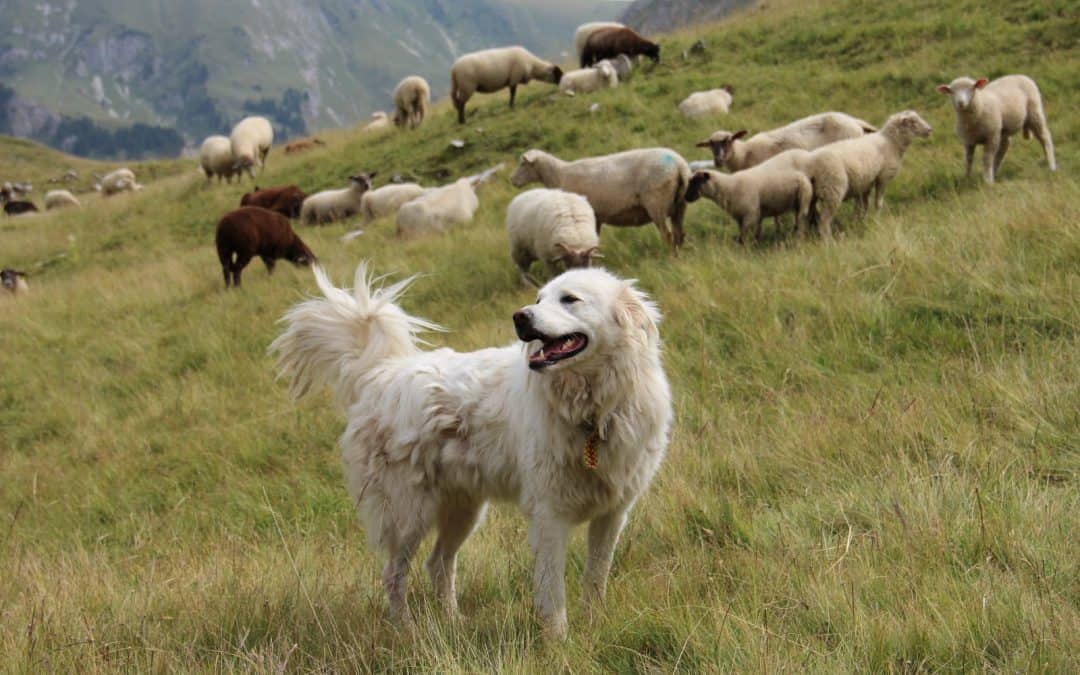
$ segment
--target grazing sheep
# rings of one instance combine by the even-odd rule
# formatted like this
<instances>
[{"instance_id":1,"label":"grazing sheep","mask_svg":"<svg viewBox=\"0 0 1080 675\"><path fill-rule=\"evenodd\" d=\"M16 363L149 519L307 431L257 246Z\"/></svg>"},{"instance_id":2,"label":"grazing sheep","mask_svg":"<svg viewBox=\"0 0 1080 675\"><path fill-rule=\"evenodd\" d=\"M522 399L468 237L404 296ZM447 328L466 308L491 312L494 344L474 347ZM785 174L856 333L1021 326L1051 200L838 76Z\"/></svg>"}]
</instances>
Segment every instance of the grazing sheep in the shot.
<instances>
[{"instance_id":1,"label":"grazing sheep","mask_svg":"<svg viewBox=\"0 0 1080 675\"><path fill-rule=\"evenodd\" d=\"M13 295L18 295L28 292L29 288L25 280L26 275L25 272L9 268L4 268L0 273L0 285L7 291Z\"/></svg>"},{"instance_id":2,"label":"grazing sheep","mask_svg":"<svg viewBox=\"0 0 1080 675\"><path fill-rule=\"evenodd\" d=\"M651 222L655 224L665 242L675 250L684 242L683 222L686 207L685 194L690 177L690 170L685 160L675 151L665 148L652 148L627 151L610 155L567 162L540 150L532 149L523 154L519 166L511 177L512 184L518 188L537 180L550 188L559 188L585 196L595 211L598 229L604 223L616 226L639 226ZM671 228L666 224L669 216L672 222Z\"/></svg>"},{"instance_id":3,"label":"grazing sheep","mask_svg":"<svg viewBox=\"0 0 1080 675\"><path fill-rule=\"evenodd\" d=\"M302 205L308 195L295 185L288 185L262 189L256 186L254 190L242 196L241 206L258 206L281 214L290 219L299 217Z\"/></svg>"},{"instance_id":4,"label":"grazing sheep","mask_svg":"<svg viewBox=\"0 0 1080 675\"><path fill-rule=\"evenodd\" d=\"M224 177L227 183L231 183L232 177L238 173L235 166L230 139L221 135L214 135L206 138L200 147L200 165L209 183L215 175L220 183Z\"/></svg>"},{"instance_id":5,"label":"grazing sheep","mask_svg":"<svg viewBox=\"0 0 1080 675\"><path fill-rule=\"evenodd\" d=\"M262 169L273 143L273 129L271 123L263 116L250 116L243 119L235 125L230 135L231 148L234 161L234 169L238 172L247 171L250 177L254 180L256 167Z\"/></svg>"},{"instance_id":6,"label":"grazing sheep","mask_svg":"<svg viewBox=\"0 0 1080 675\"><path fill-rule=\"evenodd\" d=\"M456 60L451 69L451 97L458 112L458 122L465 124L465 105L474 93L494 93L508 86L510 91L509 105L513 109L518 86L537 79L558 85L562 77L562 71L558 66L538 58L524 47L514 46L469 53Z\"/></svg>"},{"instance_id":7,"label":"grazing sheep","mask_svg":"<svg viewBox=\"0 0 1080 675\"><path fill-rule=\"evenodd\" d=\"M4 203L4 210L7 215L12 216L38 212L38 208L31 201L17 200L9 200Z\"/></svg>"},{"instance_id":8,"label":"grazing sheep","mask_svg":"<svg viewBox=\"0 0 1080 675\"><path fill-rule=\"evenodd\" d=\"M580 25L575 32L575 52L579 62L580 63L588 38L595 32L602 29L617 28L626 28L624 24L616 22L591 22ZM581 63L581 67L585 67L585 64Z\"/></svg>"},{"instance_id":9,"label":"grazing sheep","mask_svg":"<svg viewBox=\"0 0 1080 675\"><path fill-rule=\"evenodd\" d=\"M1043 147L1050 171L1056 171L1054 148L1039 89L1033 79L1023 75L1008 75L989 82L985 77L976 80L966 77L957 78L948 85L938 85L937 91L951 96L956 114L956 132L965 148L966 176L970 176L976 145L984 145L983 160L985 182L993 183L1010 142L1010 136L1022 131L1025 139L1034 135Z\"/></svg>"},{"instance_id":10,"label":"grazing sheep","mask_svg":"<svg viewBox=\"0 0 1080 675\"><path fill-rule=\"evenodd\" d=\"M705 195L737 221L739 228L738 242L746 243L747 234L752 232L755 239L760 235L760 224L763 217L776 217L791 211L796 211L796 227L800 235L804 235L813 196L813 189L810 179L803 173L793 169L778 169L771 167L760 166L731 174L725 174L715 171L700 171L694 174L690 181L686 196L686 202L692 202Z\"/></svg>"},{"instance_id":11,"label":"grazing sheep","mask_svg":"<svg viewBox=\"0 0 1080 675\"><path fill-rule=\"evenodd\" d=\"M370 133L382 131L391 128L391 123L390 119L386 113L382 111L377 111L371 114L371 121L360 130L365 133Z\"/></svg>"},{"instance_id":12,"label":"grazing sheep","mask_svg":"<svg viewBox=\"0 0 1080 675\"><path fill-rule=\"evenodd\" d=\"M511 258L518 265L522 281L539 287L539 283L528 272L533 261L542 260L550 269L561 263L566 269L577 267L589 267L593 259L600 256L595 214L587 199L580 195L564 191L540 188L527 191L514 198L508 206L506 222Z\"/></svg>"},{"instance_id":13,"label":"grazing sheep","mask_svg":"<svg viewBox=\"0 0 1080 675\"><path fill-rule=\"evenodd\" d=\"M581 67L590 66L603 59L615 58L622 54L632 57L643 55L647 56L655 63L660 62L660 46L656 43L650 41L626 26L618 28L605 28L597 30L591 33L586 41L580 60Z\"/></svg>"},{"instance_id":14,"label":"grazing sheep","mask_svg":"<svg viewBox=\"0 0 1080 675\"><path fill-rule=\"evenodd\" d=\"M430 188L425 188L415 183L388 184L365 193L361 200L361 213L364 223L368 223L374 220L396 213L400 206L428 192Z\"/></svg>"},{"instance_id":15,"label":"grazing sheep","mask_svg":"<svg viewBox=\"0 0 1080 675\"><path fill-rule=\"evenodd\" d=\"M619 82L624 82L630 79L633 68L633 63L629 57L624 54L620 54L616 58L600 60L596 65L603 63L611 64L618 76Z\"/></svg>"},{"instance_id":16,"label":"grazing sheep","mask_svg":"<svg viewBox=\"0 0 1080 675\"><path fill-rule=\"evenodd\" d=\"M136 181L135 175L129 168L122 168L113 171L105 175L101 180L100 187L101 191L104 196L110 196L121 192L142 190L143 186Z\"/></svg>"},{"instance_id":17,"label":"grazing sheep","mask_svg":"<svg viewBox=\"0 0 1080 675\"><path fill-rule=\"evenodd\" d=\"M327 144L319 138L310 138L293 141L285 145L284 150L285 154L295 154L311 150L317 146L324 146Z\"/></svg>"},{"instance_id":18,"label":"grazing sheep","mask_svg":"<svg viewBox=\"0 0 1080 675\"><path fill-rule=\"evenodd\" d=\"M858 137L876 130L871 124L840 112L826 112L801 119L779 128L759 133L744 141L747 132L743 130L734 133L722 130L716 132L707 140L697 143L697 147L711 147L716 168L736 172L756 165L786 150L793 149L811 150L841 140Z\"/></svg>"},{"instance_id":19,"label":"grazing sheep","mask_svg":"<svg viewBox=\"0 0 1080 675\"><path fill-rule=\"evenodd\" d=\"M733 89L729 84L721 88L693 93L679 103L678 108L684 117L694 119L728 113L732 102Z\"/></svg>"},{"instance_id":20,"label":"grazing sheep","mask_svg":"<svg viewBox=\"0 0 1080 675\"><path fill-rule=\"evenodd\" d=\"M572 95L583 93L589 93L604 88L615 88L619 82L618 75L611 63L604 61L592 67L571 71L564 74L559 84L559 91L565 94Z\"/></svg>"},{"instance_id":21,"label":"grazing sheep","mask_svg":"<svg viewBox=\"0 0 1080 675\"><path fill-rule=\"evenodd\" d=\"M441 233L447 231L451 226L471 221L479 205L479 201L475 192L477 181L471 178L463 178L449 185L432 189L402 205L397 211L397 232L399 236L414 236L429 233Z\"/></svg>"},{"instance_id":22,"label":"grazing sheep","mask_svg":"<svg viewBox=\"0 0 1080 675\"><path fill-rule=\"evenodd\" d=\"M68 207L77 207L82 206L80 202L70 191L61 189L47 191L45 195L44 200L45 210L51 210Z\"/></svg>"},{"instance_id":23,"label":"grazing sheep","mask_svg":"<svg viewBox=\"0 0 1080 675\"><path fill-rule=\"evenodd\" d=\"M349 177L350 185L345 188L333 190L325 190L309 196L303 200L300 215L301 221L305 224L321 224L347 218L360 212L362 197L372 186L372 180L378 172L372 172L369 174L363 173Z\"/></svg>"},{"instance_id":24,"label":"grazing sheep","mask_svg":"<svg viewBox=\"0 0 1080 675\"><path fill-rule=\"evenodd\" d=\"M413 128L419 127L428 113L430 98L430 87L424 78L417 76L410 76L405 78L398 84L393 93L393 97L395 105L394 124L399 127L407 126Z\"/></svg>"},{"instance_id":25,"label":"grazing sheep","mask_svg":"<svg viewBox=\"0 0 1080 675\"><path fill-rule=\"evenodd\" d=\"M307 266L315 260L315 256L292 229L287 219L280 214L260 207L245 206L230 212L223 216L217 225L215 241L227 289L230 285L240 287L242 271L254 256L259 256L266 266L268 274L272 274L276 260L285 259L298 266Z\"/></svg>"}]
</instances>

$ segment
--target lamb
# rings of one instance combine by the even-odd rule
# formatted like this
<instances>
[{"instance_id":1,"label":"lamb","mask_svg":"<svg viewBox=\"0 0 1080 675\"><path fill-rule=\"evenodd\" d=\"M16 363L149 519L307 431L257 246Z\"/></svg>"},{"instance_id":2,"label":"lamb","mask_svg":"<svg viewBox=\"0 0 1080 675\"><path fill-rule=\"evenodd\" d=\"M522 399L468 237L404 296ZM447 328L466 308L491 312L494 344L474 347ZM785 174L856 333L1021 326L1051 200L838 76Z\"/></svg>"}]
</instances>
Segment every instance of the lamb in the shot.
<instances>
[{"instance_id":1,"label":"lamb","mask_svg":"<svg viewBox=\"0 0 1080 675\"><path fill-rule=\"evenodd\" d=\"M230 135L231 148L234 161L234 169L238 172L246 171L253 180L255 176L255 167L263 168L267 157L273 143L273 127L265 117L259 116L250 116L243 119L235 125Z\"/></svg>"},{"instance_id":2,"label":"lamb","mask_svg":"<svg viewBox=\"0 0 1080 675\"><path fill-rule=\"evenodd\" d=\"M606 59L599 61L596 65L607 63L611 65L615 70L617 74L619 82L624 82L631 78L633 67L633 63L629 57L625 54L621 54L616 57L611 59Z\"/></svg>"},{"instance_id":3,"label":"lamb","mask_svg":"<svg viewBox=\"0 0 1080 675\"><path fill-rule=\"evenodd\" d=\"M350 217L355 214L360 212L362 196L372 187L372 180L378 172L369 173L363 173L349 177L350 184L347 188L332 190L325 190L309 196L303 200L300 215L301 221L305 224L320 224Z\"/></svg>"},{"instance_id":4,"label":"lamb","mask_svg":"<svg viewBox=\"0 0 1080 675\"><path fill-rule=\"evenodd\" d=\"M4 203L4 210L7 215L12 216L20 215L30 213L35 213L39 211L34 203L26 200L9 200Z\"/></svg>"},{"instance_id":5,"label":"lamb","mask_svg":"<svg viewBox=\"0 0 1080 675\"><path fill-rule=\"evenodd\" d=\"M511 177L512 185L519 187L539 181L549 188L559 188L585 196L596 213L597 230L605 223L616 226L639 226L651 222L656 225L664 241L676 252L684 240L683 223L686 207L685 195L691 174L686 161L675 151L665 148L648 148L568 162L535 148L523 154L519 166ZM667 222L668 216L673 224L669 229Z\"/></svg>"},{"instance_id":6,"label":"lamb","mask_svg":"<svg viewBox=\"0 0 1080 675\"><path fill-rule=\"evenodd\" d=\"M227 289L231 285L238 288L241 284L241 273L254 256L259 256L266 266L268 274L272 274L277 259L285 259L298 266L306 266L315 261L315 256L292 229L287 219L280 214L260 207L245 206L224 215L217 225L215 241Z\"/></svg>"},{"instance_id":7,"label":"lamb","mask_svg":"<svg viewBox=\"0 0 1080 675\"><path fill-rule=\"evenodd\" d=\"M230 139L221 135L214 135L206 138L200 147L200 165L209 183L215 175L219 183L224 176L227 183L231 183L232 177L238 173L235 166Z\"/></svg>"},{"instance_id":8,"label":"lamb","mask_svg":"<svg viewBox=\"0 0 1080 675\"><path fill-rule=\"evenodd\" d=\"M686 197L686 202L692 202L704 195L713 201L738 222L739 230L738 240L740 244L746 243L746 238L752 229L755 240L760 234L760 225L762 218L779 216L790 211L796 211L796 227L800 235L804 235L813 196L813 187L808 177L802 172L792 169L778 169L773 167L759 166L732 174L725 174L715 171L699 171L691 178Z\"/></svg>"},{"instance_id":9,"label":"lamb","mask_svg":"<svg viewBox=\"0 0 1080 675\"><path fill-rule=\"evenodd\" d=\"M377 111L371 114L371 121L360 130L365 133L371 133L385 130L390 128L391 124L390 120L386 113L382 111Z\"/></svg>"},{"instance_id":10,"label":"lamb","mask_svg":"<svg viewBox=\"0 0 1080 675\"><path fill-rule=\"evenodd\" d=\"M756 165L786 150L795 148L810 150L841 140L858 137L876 130L871 124L841 112L826 112L801 119L779 128L756 134L748 140L742 141L747 132L743 130L734 133L723 130L715 132L710 138L696 144L696 147L711 147L716 168L736 172Z\"/></svg>"},{"instance_id":11,"label":"lamb","mask_svg":"<svg viewBox=\"0 0 1080 675\"><path fill-rule=\"evenodd\" d=\"M274 211L290 219L300 217L302 204L308 195L294 184L263 189L255 187L254 191L244 194L241 199L241 206L257 206Z\"/></svg>"},{"instance_id":12,"label":"lamb","mask_svg":"<svg viewBox=\"0 0 1080 675\"><path fill-rule=\"evenodd\" d=\"M403 79L396 87L393 93L393 97L395 105L394 124L399 127L407 126L411 129L420 126L428 112L430 99L430 87L424 78L417 76L410 76Z\"/></svg>"},{"instance_id":13,"label":"lamb","mask_svg":"<svg viewBox=\"0 0 1080 675\"><path fill-rule=\"evenodd\" d=\"M581 67L590 66L603 59L615 58L622 54L632 57L643 55L647 56L655 63L660 62L660 46L656 43L650 41L626 26L619 28L605 28L597 30L591 33L586 41L580 60Z\"/></svg>"},{"instance_id":14,"label":"lamb","mask_svg":"<svg viewBox=\"0 0 1080 675\"><path fill-rule=\"evenodd\" d=\"M575 32L575 49L576 55L580 63L588 38L595 32L602 29L617 28L626 28L624 24L616 22L591 22L580 25ZM585 63L581 63L581 67L585 67Z\"/></svg>"},{"instance_id":15,"label":"lamb","mask_svg":"<svg viewBox=\"0 0 1080 675\"><path fill-rule=\"evenodd\" d=\"M1010 143L1010 136L1022 131L1025 139L1033 134L1042 145L1050 171L1056 171L1054 148L1039 89L1033 79L1023 75L1008 75L989 82L985 77L976 80L966 77L957 78L947 85L939 85L936 91L951 96L956 114L956 132L965 148L966 178L970 176L976 145L983 145L983 174L986 183L994 183L1001 163Z\"/></svg>"},{"instance_id":16,"label":"lamb","mask_svg":"<svg viewBox=\"0 0 1080 675\"><path fill-rule=\"evenodd\" d=\"M595 215L587 199L580 195L560 190L544 189L533 189L520 194L511 201L507 210L506 222L511 258L518 265L522 281L540 287L539 283L528 272L533 261L542 260L550 269L561 263L566 268L591 266L592 259L600 257Z\"/></svg>"},{"instance_id":17,"label":"lamb","mask_svg":"<svg viewBox=\"0 0 1080 675\"><path fill-rule=\"evenodd\" d=\"M429 190L424 194L407 202L400 207L397 213L397 234L408 237L429 233L441 233L447 231L451 226L471 221L479 205L479 201L475 192L477 181L471 178L463 178L449 185Z\"/></svg>"},{"instance_id":18,"label":"lamb","mask_svg":"<svg viewBox=\"0 0 1080 675\"><path fill-rule=\"evenodd\" d=\"M122 168L113 171L105 175L101 180L100 187L101 191L104 196L109 196L127 191L135 191L143 189L143 186L136 181L135 175L129 168Z\"/></svg>"},{"instance_id":19,"label":"lamb","mask_svg":"<svg viewBox=\"0 0 1080 675\"><path fill-rule=\"evenodd\" d=\"M48 191L45 195L44 200L45 210L51 210L73 206L76 207L82 206L80 202L69 190L57 189Z\"/></svg>"},{"instance_id":20,"label":"lamb","mask_svg":"<svg viewBox=\"0 0 1080 675\"><path fill-rule=\"evenodd\" d=\"M459 58L451 67L451 97L458 112L458 123L465 124L465 104L476 93L494 93L506 87L510 89L509 106L513 109L518 86L537 79L558 85L562 77L562 70L558 66L539 58L523 47L513 46L469 53Z\"/></svg>"},{"instance_id":21,"label":"lamb","mask_svg":"<svg viewBox=\"0 0 1080 675\"><path fill-rule=\"evenodd\" d=\"M693 93L679 103L678 108L684 117L694 119L728 113L733 99L733 89L729 84L721 88Z\"/></svg>"},{"instance_id":22,"label":"lamb","mask_svg":"<svg viewBox=\"0 0 1080 675\"><path fill-rule=\"evenodd\" d=\"M0 273L0 285L8 292L16 296L23 294L29 291L28 285L25 281L26 273L21 271L10 268L4 268Z\"/></svg>"},{"instance_id":23,"label":"lamb","mask_svg":"<svg viewBox=\"0 0 1080 675\"><path fill-rule=\"evenodd\" d=\"M617 72L610 62L605 61L599 63L592 67L571 71L564 74L559 84L559 91L568 95L574 95L580 93L589 93L604 88L613 88L617 86L619 81Z\"/></svg>"}]
</instances>

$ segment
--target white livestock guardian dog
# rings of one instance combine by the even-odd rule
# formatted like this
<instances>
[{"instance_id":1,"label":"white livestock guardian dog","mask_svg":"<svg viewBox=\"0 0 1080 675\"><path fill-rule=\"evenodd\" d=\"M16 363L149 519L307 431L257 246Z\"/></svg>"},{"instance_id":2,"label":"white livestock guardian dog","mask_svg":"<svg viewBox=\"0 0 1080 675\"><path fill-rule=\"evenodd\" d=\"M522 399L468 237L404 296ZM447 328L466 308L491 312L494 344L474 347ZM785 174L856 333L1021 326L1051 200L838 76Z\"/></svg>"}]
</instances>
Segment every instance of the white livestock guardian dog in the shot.
<instances>
[{"instance_id":1,"label":"white livestock guardian dog","mask_svg":"<svg viewBox=\"0 0 1080 675\"><path fill-rule=\"evenodd\" d=\"M488 499L517 501L529 522L529 542L535 558L535 601L547 634L563 638L567 630L564 571L568 537L573 526L588 521L588 551L583 581L585 605L602 600L615 547L630 508L647 487L664 457L672 416L670 389L662 366L657 307L631 283L598 268L568 271L541 288L536 303L513 314L517 334L524 343L460 354L447 348L423 352L417 334L436 326L406 313L396 303L411 279L375 289L364 264L359 265L352 292L333 287L323 270L315 268L316 280L325 297L298 303L284 316L285 330L271 345L281 375L290 380L293 397L300 398L318 385L330 385L347 415L347 427L341 438L347 483L371 544L390 555L382 574L392 617L407 621L406 580L410 562L425 535L434 528L438 537L426 565L438 598L450 613L456 613L455 570L456 552L481 519Z\"/></svg>"}]
</instances>

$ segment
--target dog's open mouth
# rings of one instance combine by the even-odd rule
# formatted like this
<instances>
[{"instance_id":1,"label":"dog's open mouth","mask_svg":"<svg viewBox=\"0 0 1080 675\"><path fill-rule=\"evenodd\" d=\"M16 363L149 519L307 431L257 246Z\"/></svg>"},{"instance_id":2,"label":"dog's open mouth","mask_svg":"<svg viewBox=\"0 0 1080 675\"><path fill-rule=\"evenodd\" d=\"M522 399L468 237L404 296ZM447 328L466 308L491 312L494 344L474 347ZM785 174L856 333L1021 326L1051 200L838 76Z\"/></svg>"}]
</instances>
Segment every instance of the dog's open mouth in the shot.
<instances>
[{"instance_id":1,"label":"dog's open mouth","mask_svg":"<svg viewBox=\"0 0 1080 675\"><path fill-rule=\"evenodd\" d=\"M584 350L588 344L587 337L579 332L548 340L542 340L541 348L529 356L529 367L534 370L538 370L576 355Z\"/></svg>"}]
</instances>

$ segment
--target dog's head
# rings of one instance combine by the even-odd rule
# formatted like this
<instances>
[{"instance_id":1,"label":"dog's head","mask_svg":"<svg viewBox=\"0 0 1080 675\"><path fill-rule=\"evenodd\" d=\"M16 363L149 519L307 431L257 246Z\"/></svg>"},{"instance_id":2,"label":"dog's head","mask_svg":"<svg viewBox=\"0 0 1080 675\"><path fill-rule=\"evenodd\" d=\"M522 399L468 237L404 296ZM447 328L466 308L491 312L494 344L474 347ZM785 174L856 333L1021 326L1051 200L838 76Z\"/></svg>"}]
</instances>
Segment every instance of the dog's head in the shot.
<instances>
[{"instance_id":1,"label":"dog's head","mask_svg":"<svg viewBox=\"0 0 1080 675\"><path fill-rule=\"evenodd\" d=\"M570 270L553 279L539 291L536 304L524 307L513 315L516 332L521 340L530 343L527 354L529 367L534 371L578 368L588 364L604 364L610 362L613 356L644 357L643 351L657 348L659 340L657 325L660 320L659 309L645 294L635 288L632 281L620 280L602 268Z\"/></svg>"}]
</instances>

